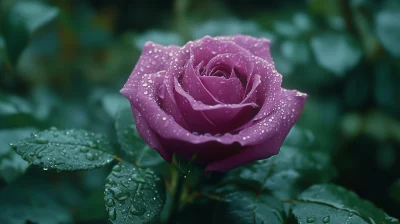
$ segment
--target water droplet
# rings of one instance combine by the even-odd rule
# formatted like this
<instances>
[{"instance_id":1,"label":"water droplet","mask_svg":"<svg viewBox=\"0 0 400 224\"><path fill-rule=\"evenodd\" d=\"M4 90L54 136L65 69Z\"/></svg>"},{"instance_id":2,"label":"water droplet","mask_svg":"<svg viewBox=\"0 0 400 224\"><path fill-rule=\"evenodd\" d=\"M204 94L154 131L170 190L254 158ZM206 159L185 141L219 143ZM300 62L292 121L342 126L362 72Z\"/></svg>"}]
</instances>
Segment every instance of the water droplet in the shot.
<instances>
[{"instance_id":1,"label":"water droplet","mask_svg":"<svg viewBox=\"0 0 400 224\"><path fill-rule=\"evenodd\" d=\"M355 213L351 212L349 213L349 217L353 216L354 214Z\"/></svg>"},{"instance_id":2,"label":"water droplet","mask_svg":"<svg viewBox=\"0 0 400 224\"><path fill-rule=\"evenodd\" d=\"M116 184L114 183L116 182L112 179L110 178L106 180L106 182L112 185Z\"/></svg>"},{"instance_id":3,"label":"water droplet","mask_svg":"<svg viewBox=\"0 0 400 224\"><path fill-rule=\"evenodd\" d=\"M47 171L48 169L48 167L43 167L43 170Z\"/></svg>"},{"instance_id":4,"label":"water droplet","mask_svg":"<svg viewBox=\"0 0 400 224\"><path fill-rule=\"evenodd\" d=\"M164 117L161 119L165 121L165 120L168 118Z\"/></svg>"},{"instance_id":5,"label":"water droplet","mask_svg":"<svg viewBox=\"0 0 400 224\"><path fill-rule=\"evenodd\" d=\"M13 144L14 143L10 143L10 147L14 150L16 150L17 149L17 145Z\"/></svg>"},{"instance_id":6,"label":"water droplet","mask_svg":"<svg viewBox=\"0 0 400 224\"><path fill-rule=\"evenodd\" d=\"M116 209L115 208L111 208L108 213L109 218L111 221L115 221L116 219Z\"/></svg>"},{"instance_id":7,"label":"water droplet","mask_svg":"<svg viewBox=\"0 0 400 224\"><path fill-rule=\"evenodd\" d=\"M115 204L114 200L110 198L110 200L109 198L106 202L106 205L109 207L116 205Z\"/></svg>"},{"instance_id":8,"label":"water droplet","mask_svg":"<svg viewBox=\"0 0 400 224\"><path fill-rule=\"evenodd\" d=\"M132 215L139 216L143 215L145 212L145 210L140 208L138 208L138 209L133 206L130 207L130 212Z\"/></svg>"},{"instance_id":9,"label":"water droplet","mask_svg":"<svg viewBox=\"0 0 400 224\"><path fill-rule=\"evenodd\" d=\"M141 183L146 183L145 179L142 177L137 175L137 174L133 174L135 175L132 175L132 179L136 182Z\"/></svg>"},{"instance_id":10,"label":"water droplet","mask_svg":"<svg viewBox=\"0 0 400 224\"><path fill-rule=\"evenodd\" d=\"M42 153L38 152L40 153L36 154L36 156L39 160L40 159L43 157Z\"/></svg>"},{"instance_id":11,"label":"water droplet","mask_svg":"<svg viewBox=\"0 0 400 224\"><path fill-rule=\"evenodd\" d=\"M81 152L85 153L89 151L89 149L85 147L81 147L79 148L80 152Z\"/></svg>"},{"instance_id":12,"label":"water droplet","mask_svg":"<svg viewBox=\"0 0 400 224\"><path fill-rule=\"evenodd\" d=\"M58 132L54 132L53 135L54 137L58 137L59 136Z\"/></svg>"},{"instance_id":13,"label":"water droplet","mask_svg":"<svg viewBox=\"0 0 400 224\"><path fill-rule=\"evenodd\" d=\"M120 165L116 165L111 169L116 172L120 172L122 168L121 167Z\"/></svg>"},{"instance_id":14,"label":"water droplet","mask_svg":"<svg viewBox=\"0 0 400 224\"><path fill-rule=\"evenodd\" d=\"M41 138L37 138L36 140L35 138L35 142L38 144L47 144L49 141L47 139Z\"/></svg>"},{"instance_id":15,"label":"water droplet","mask_svg":"<svg viewBox=\"0 0 400 224\"><path fill-rule=\"evenodd\" d=\"M124 187L128 188L130 185L128 181L122 181L121 183Z\"/></svg>"},{"instance_id":16,"label":"water droplet","mask_svg":"<svg viewBox=\"0 0 400 224\"><path fill-rule=\"evenodd\" d=\"M330 221L330 216L327 216L323 218L323 222L325 223L329 223Z\"/></svg>"},{"instance_id":17,"label":"water droplet","mask_svg":"<svg viewBox=\"0 0 400 224\"><path fill-rule=\"evenodd\" d=\"M306 222L309 223L315 223L316 222L316 218L312 217L308 217L310 218L307 218Z\"/></svg>"},{"instance_id":18,"label":"water droplet","mask_svg":"<svg viewBox=\"0 0 400 224\"><path fill-rule=\"evenodd\" d=\"M110 188L111 191L114 197L115 198L119 201L123 201L127 199L129 197L129 193L127 193L123 192L120 188L117 188L113 187L115 188Z\"/></svg>"},{"instance_id":19,"label":"water droplet","mask_svg":"<svg viewBox=\"0 0 400 224\"><path fill-rule=\"evenodd\" d=\"M86 155L86 158L91 161L93 161L95 159L94 155L90 152L89 151Z\"/></svg>"}]
</instances>

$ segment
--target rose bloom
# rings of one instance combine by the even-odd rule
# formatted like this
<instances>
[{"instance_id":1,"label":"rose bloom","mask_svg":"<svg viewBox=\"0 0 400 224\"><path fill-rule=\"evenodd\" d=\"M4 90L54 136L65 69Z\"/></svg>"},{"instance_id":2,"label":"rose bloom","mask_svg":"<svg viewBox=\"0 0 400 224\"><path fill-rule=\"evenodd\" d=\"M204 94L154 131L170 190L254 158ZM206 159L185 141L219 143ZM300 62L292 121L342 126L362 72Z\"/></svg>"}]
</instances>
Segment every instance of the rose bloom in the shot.
<instances>
[{"instance_id":1,"label":"rose bloom","mask_svg":"<svg viewBox=\"0 0 400 224\"><path fill-rule=\"evenodd\" d=\"M142 138L167 161L171 162L173 154L188 160L194 155L196 163L205 165L206 171L219 171L224 172L244 164L269 157L278 153L281 146L289 131L299 117L307 95L296 90L288 90L281 87L282 77L277 71L270 54L270 41L263 38L258 39L250 36L238 35L234 36L211 37L207 36L201 39L189 42L182 47L174 46L163 46L151 42L147 42L133 71L121 92L130 101L137 129Z\"/></svg>"}]
</instances>

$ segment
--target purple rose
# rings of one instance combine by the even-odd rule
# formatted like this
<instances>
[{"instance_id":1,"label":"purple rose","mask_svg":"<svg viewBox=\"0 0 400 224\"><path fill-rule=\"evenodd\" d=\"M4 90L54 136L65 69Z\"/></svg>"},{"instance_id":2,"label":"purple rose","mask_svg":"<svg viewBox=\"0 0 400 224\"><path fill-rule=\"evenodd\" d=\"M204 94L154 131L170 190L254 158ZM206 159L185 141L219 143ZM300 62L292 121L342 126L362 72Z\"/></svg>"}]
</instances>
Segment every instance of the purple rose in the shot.
<instances>
[{"instance_id":1,"label":"purple rose","mask_svg":"<svg viewBox=\"0 0 400 224\"><path fill-rule=\"evenodd\" d=\"M206 171L227 171L238 166L277 154L287 134L300 115L307 95L295 90L289 90L281 88L282 76L276 70L270 54L270 41L263 38L259 39L249 36L237 35L214 38L207 36L199 40L191 41L182 47L174 46L163 46L150 42L146 43L138 62L121 92L130 101L138 132L151 148L155 148L166 161L171 162L173 153L188 160L196 153L196 163L206 165Z\"/></svg>"}]
</instances>

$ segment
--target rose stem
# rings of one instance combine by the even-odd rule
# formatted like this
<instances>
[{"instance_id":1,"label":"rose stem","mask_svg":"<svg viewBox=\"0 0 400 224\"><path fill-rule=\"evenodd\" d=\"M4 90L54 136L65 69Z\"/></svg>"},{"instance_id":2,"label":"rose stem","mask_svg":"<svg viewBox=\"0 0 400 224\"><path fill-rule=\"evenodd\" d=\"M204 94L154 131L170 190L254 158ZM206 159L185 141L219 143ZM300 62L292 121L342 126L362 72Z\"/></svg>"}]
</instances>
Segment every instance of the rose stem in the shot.
<instances>
[{"instance_id":1,"label":"rose stem","mask_svg":"<svg viewBox=\"0 0 400 224\"><path fill-rule=\"evenodd\" d=\"M178 172L178 176L174 187L175 188L172 202L171 209L170 218L169 216L168 224L174 224L176 221L178 213L179 213L180 201L183 188L185 179L185 174L180 172Z\"/></svg>"}]
</instances>

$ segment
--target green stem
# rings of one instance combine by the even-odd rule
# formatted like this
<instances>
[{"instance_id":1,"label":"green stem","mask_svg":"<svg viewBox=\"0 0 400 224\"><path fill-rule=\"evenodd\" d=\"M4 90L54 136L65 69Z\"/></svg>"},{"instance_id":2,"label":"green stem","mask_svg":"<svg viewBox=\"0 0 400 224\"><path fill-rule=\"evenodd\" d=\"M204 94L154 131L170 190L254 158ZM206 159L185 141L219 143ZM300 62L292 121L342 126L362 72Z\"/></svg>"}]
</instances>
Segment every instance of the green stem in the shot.
<instances>
[{"instance_id":1,"label":"green stem","mask_svg":"<svg viewBox=\"0 0 400 224\"><path fill-rule=\"evenodd\" d=\"M174 224L176 221L179 211L181 196L183 189L185 178L185 174L184 174L180 172L179 171L177 179L175 183L174 189L174 193L171 207L169 221L168 219L168 224Z\"/></svg>"},{"instance_id":2,"label":"green stem","mask_svg":"<svg viewBox=\"0 0 400 224\"><path fill-rule=\"evenodd\" d=\"M174 5L176 25L178 33L181 35L184 40L185 41L189 41L190 39L189 29L187 21L187 11L189 6L190 0L175 0L175 5Z\"/></svg>"}]
</instances>

